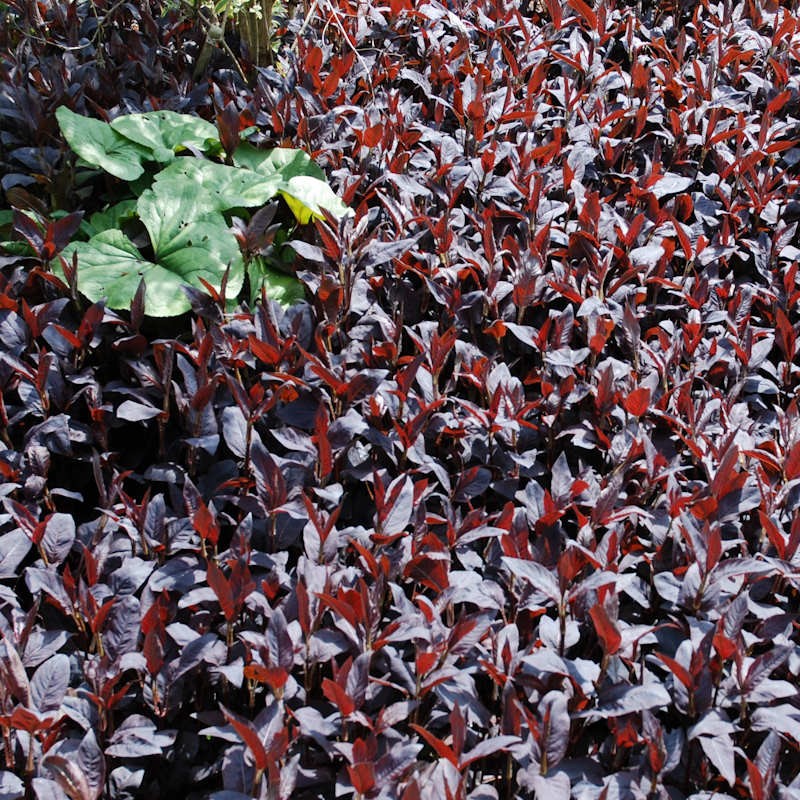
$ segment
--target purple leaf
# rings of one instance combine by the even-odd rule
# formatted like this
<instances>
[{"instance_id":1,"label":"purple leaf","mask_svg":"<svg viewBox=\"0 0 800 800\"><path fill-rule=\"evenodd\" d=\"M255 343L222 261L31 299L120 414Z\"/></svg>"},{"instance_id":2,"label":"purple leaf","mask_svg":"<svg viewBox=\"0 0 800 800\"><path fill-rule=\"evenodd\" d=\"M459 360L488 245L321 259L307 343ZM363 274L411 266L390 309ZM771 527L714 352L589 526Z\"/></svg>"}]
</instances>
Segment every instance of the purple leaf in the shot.
<instances>
[{"instance_id":1,"label":"purple leaf","mask_svg":"<svg viewBox=\"0 0 800 800\"><path fill-rule=\"evenodd\" d=\"M162 409L149 405L129 400L125 400L118 408L115 415L120 419L132 422L138 422L153 419L162 413Z\"/></svg>"},{"instance_id":2,"label":"purple leaf","mask_svg":"<svg viewBox=\"0 0 800 800\"><path fill-rule=\"evenodd\" d=\"M0 536L0 579L16 578L19 565L23 562L32 546L31 540L22 529L17 528Z\"/></svg>"},{"instance_id":3,"label":"purple leaf","mask_svg":"<svg viewBox=\"0 0 800 800\"><path fill-rule=\"evenodd\" d=\"M542 699L538 710L545 733L544 752L547 758L547 767L551 769L561 763L567 751L570 734L570 720L567 708L567 699L564 693L559 691L554 691L546 694Z\"/></svg>"},{"instance_id":4,"label":"purple leaf","mask_svg":"<svg viewBox=\"0 0 800 800\"><path fill-rule=\"evenodd\" d=\"M403 531L411 519L413 508L414 487L413 482L407 475L401 475L389 484L385 491L385 506L378 509L378 519L376 527L385 535L391 535Z\"/></svg>"},{"instance_id":5,"label":"purple leaf","mask_svg":"<svg viewBox=\"0 0 800 800\"><path fill-rule=\"evenodd\" d=\"M247 454L247 422L241 410L238 406L227 406L222 413L222 424L223 438L228 448L237 458L244 459Z\"/></svg>"},{"instance_id":6,"label":"purple leaf","mask_svg":"<svg viewBox=\"0 0 800 800\"><path fill-rule=\"evenodd\" d=\"M175 741L175 731L158 731L155 724L149 719L141 715L132 715L124 720L111 737L105 751L106 755L118 758L140 758L150 756L162 756L166 748L170 747Z\"/></svg>"},{"instance_id":7,"label":"purple leaf","mask_svg":"<svg viewBox=\"0 0 800 800\"><path fill-rule=\"evenodd\" d=\"M97 800L99 793L95 794L87 776L84 772L80 759L75 761L57 754L48 754L43 760L42 764L46 771L52 776L54 781L61 790L69 796L70 800ZM53 790L48 787L43 787L45 791L44 797L56 797L58 794L46 794Z\"/></svg>"},{"instance_id":8,"label":"purple leaf","mask_svg":"<svg viewBox=\"0 0 800 800\"><path fill-rule=\"evenodd\" d=\"M0 800L20 800L24 797L25 789L23 782L13 773L3 770L0 774Z\"/></svg>"},{"instance_id":9,"label":"purple leaf","mask_svg":"<svg viewBox=\"0 0 800 800\"><path fill-rule=\"evenodd\" d=\"M417 744L405 743L395 745L382 756L378 760L375 765L375 773L376 785L381 786L390 785L401 777L404 773L416 760L423 746Z\"/></svg>"},{"instance_id":10,"label":"purple leaf","mask_svg":"<svg viewBox=\"0 0 800 800\"><path fill-rule=\"evenodd\" d=\"M372 656L371 653L362 653L353 661L347 677L346 686L347 694L355 703L357 708L360 708L364 702L369 683L369 669Z\"/></svg>"},{"instance_id":11,"label":"purple leaf","mask_svg":"<svg viewBox=\"0 0 800 800\"><path fill-rule=\"evenodd\" d=\"M562 452L553 464L551 475L551 493L557 504L562 505L566 504L569 500L571 496L571 491L574 480L567 460L566 454Z\"/></svg>"},{"instance_id":12,"label":"purple leaf","mask_svg":"<svg viewBox=\"0 0 800 800\"><path fill-rule=\"evenodd\" d=\"M294 240L288 243L291 248L295 250L301 257L307 261L315 263L324 263L324 256L321 248L299 240Z\"/></svg>"},{"instance_id":13,"label":"purple leaf","mask_svg":"<svg viewBox=\"0 0 800 800\"><path fill-rule=\"evenodd\" d=\"M67 794L56 781L40 777L35 777L32 782L33 787L37 800L75 800L75 796ZM79 795L78 800L84 800Z\"/></svg>"},{"instance_id":14,"label":"purple leaf","mask_svg":"<svg viewBox=\"0 0 800 800\"><path fill-rule=\"evenodd\" d=\"M683 177L674 173L667 172L651 187L651 191L656 197L660 199L666 196L682 193L688 191L694 183L693 178Z\"/></svg>"},{"instance_id":15,"label":"purple leaf","mask_svg":"<svg viewBox=\"0 0 800 800\"><path fill-rule=\"evenodd\" d=\"M800 710L788 704L782 704L775 706L759 706L752 713L750 719L752 729L758 731L776 731L791 737L800 742Z\"/></svg>"},{"instance_id":16,"label":"purple leaf","mask_svg":"<svg viewBox=\"0 0 800 800\"><path fill-rule=\"evenodd\" d=\"M535 793L536 797L548 798L548 800L568 800L571 796L571 789L569 776L564 771L558 771L544 776L537 774L533 776L531 786Z\"/></svg>"},{"instance_id":17,"label":"purple leaf","mask_svg":"<svg viewBox=\"0 0 800 800\"><path fill-rule=\"evenodd\" d=\"M96 800L103 794L106 771L105 758L98 744L93 731L89 729L84 736L77 751L77 760L90 788L88 800Z\"/></svg>"},{"instance_id":18,"label":"purple leaf","mask_svg":"<svg viewBox=\"0 0 800 800\"><path fill-rule=\"evenodd\" d=\"M460 761L461 768L470 764L480 759L498 752L507 751L511 746L519 743L520 739L516 736L501 735L484 739L468 752L464 753Z\"/></svg>"},{"instance_id":19,"label":"purple leaf","mask_svg":"<svg viewBox=\"0 0 800 800\"><path fill-rule=\"evenodd\" d=\"M634 248L629 255L631 262L634 266L645 266L649 268L655 267L664 254L664 249L661 245L651 244L642 247Z\"/></svg>"},{"instance_id":20,"label":"purple leaf","mask_svg":"<svg viewBox=\"0 0 800 800\"><path fill-rule=\"evenodd\" d=\"M542 565L535 562L511 557L504 556L502 560L514 578L528 584L536 591L553 601L560 602L561 593L554 573Z\"/></svg>"},{"instance_id":21,"label":"purple leaf","mask_svg":"<svg viewBox=\"0 0 800 800\"><path fill-rule=\"evenodd\" d=\"M103 641L109 657L114 660L119 658L124 654L136 651L139 635L141 616L140 605L138 599L131 595L125 595L117 599L109 614L103 633Z\"/></svg>"},{"instance_id":22,"label":"purple leaf","mask_svg":"<svg viewBox=\"0 0 800 800\"><path fill-rule=\"evenodd\" d=\"M726 735L713 737L703 736L698 737L704 753L728 784L732 787L736 784L736 774L733 741Z\"/></svg>"},{"instance_id":23,"label":"purple leaf","mask_svg":"<svg viewBox=\"0 0 800 800\"><path fill-rule=\"evenodd\" d=\"M459 503L468 502L485 491L491 482L492 472L484 467L473 467L461 473L454 490L453 497L454 501Z\"/></svg>"},{"instance_id":24,"label":"purple leaf","mask_svg":"<svg viewBox=\"0 0 800 800\"><path fill-rule=\"evenodd\" d=\"M267 628L266 637L272 662L285 670L290 671L294 663L294 646L288 630L285 617L282 610L278 607L271 615Z\"/></svg>"},{"instance_id":25,"label":"purple leaf","mask_svg":"<svg viewBox=\"0 0 800 800\"><path fill-rule=\"evenodd\" d=\"M775 775L783 747L783 742L778 734L774 731L770 731L765 739L760 746L756 758L755 763L763 778L767 793L771 793L775 780Z\"/></svg>"},{"instance_id":26,"label":"purple leaf","mask_svg":"<svg viewBox=\"0 0 800 800\"><path fill-rule=\"evenodd\" d=\"M521 342L536 350L539 350L539 344L537 338L537 331L533 327L509 322L503 322L505 328L516 338Z\"/></svg>"},{"instance_id":27,"label":"purple leaf","mask_svg":"<svg viewBox=\"0 0 800 800\"><path fill-rule=\"evenodd\" d=\"M742 688L743 692L746 694L753 690L760 682L769 676L769 674L782 665L793 652L794 648L788 645L776 646L767 652L757 657L748 669Z\"/></svg>"},{"instance_id":28,"label":"purple leaf","mask_svg":"<svg viewBox=\"0 0 800 800\"><path fill-rule=\"evenodd\" d=\"M22 659L26 668L35 668L56 653L69 640L70 636L65 630L46 630L36 627L31 630L26 641Z\"/></svg>"},{"instance_id":29,"label":"purple leaf","mask_svg":"<svg viewBox=\"0 0 800 800\"><path fill-rule=\"evenodd\" d=\"M587 718L598 717L604 719L611 718L644 710L671 705L672 698L662 685L652 682L647 685L619 685L600 694L600 704L598 708L576 713L576 717Z\"/></svg>"},{"instance_id":30,"label":"purple leaf","mask_svg":"<svg viewBox=\"0 0 800 800\"><path fill-rule=\"evenodd\" d=\"M227 650L223 642L219 640L215 633L206 633L189 642L184 648L172 674L172 680L176 680L203 662L212 665L218 665L224 662Z\"/></svg>"},{"instance_id":31,"label":"purple leaf","mask_svg":"<svg viewBox=\"0 0 800 800\"><path fill-rule=\"evenodd\" d=\"M53 513L47 519L41 545L50 565L60 565L68 554L75 539L76 531L74 519L70 515L61 513Z\"/></svg>"},{"instance_id":32,"label":"purple leaf","mask_svg":"<svg viewBox=\"0 0 800 800\"><path fill-rule=\"evenodd\" d=\"M151 592L158 592L166 590L184 593L201 581L203 577L203 571L198 568L198 562L195 556L184 555L171 558L151 576L147 586Z\"/></svg>"},{"instance_id":33,"label":"purple leaf","mask_svg":"<svg viewBox=\"0 0 800 800\"><path fill-rule=\"evenodd\" d=\"M0 675L3 684L14 698L25 706L30 708L31 702L31 689L23 663L16 649L7 637L0 641Z\"/></svg>"},{"instance_id":34,"label":"purple leaf","mask_svg":"<svg viewBox=\"0 0 800 800\"><path fill-rule=\"evenodd\" d=\"M22 318L16 312L4 310L0 312L0 341L3 341L4 352L11 354L17 358L25 351L28 341L28 330Z\"/></svg>"},{"instance_id":35,"label":"purple leaf","mask_svg":"<svg viewBox=\"0 0 800 800\"><path fill-rule=\"evenodd\" d=\"M69 660L66 655L58 654L50 658L39 666L30 682L31 698L32 705L42 713L57 711L60 707L69 686L70 670Z\"/></svg>"}]
</instances>

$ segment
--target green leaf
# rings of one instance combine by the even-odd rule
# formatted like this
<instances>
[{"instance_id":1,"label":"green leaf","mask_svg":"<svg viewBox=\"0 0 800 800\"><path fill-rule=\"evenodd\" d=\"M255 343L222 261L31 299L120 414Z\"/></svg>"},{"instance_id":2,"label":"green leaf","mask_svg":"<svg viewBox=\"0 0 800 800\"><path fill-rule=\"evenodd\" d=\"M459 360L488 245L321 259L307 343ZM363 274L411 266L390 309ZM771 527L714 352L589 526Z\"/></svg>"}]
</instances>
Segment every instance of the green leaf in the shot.
<instances>
[{"instance_id":1,"label":"green leaf","mask_svg":"<svg viewBox=\"0 0 800 800\"><path fill-rule=\"evenodd\" d=\"M145 280L146 289L145 306L147 315L159 317L176 316L189 310L190 305L181 287L187 284L202 289L201 277L218 289L229 263L231 268L227 291L232 295L239 294L243 281L242 261L237 242L219 213L211 213L195 219L174 216L186 199L161 196L147 190L138 202L139 213L150 234L154 251L154 261L146 260L133 243L119 230L109 230L99 233L87 242L76 243L72 247L78 254L78 278L80 291L93 302L105 297L109 306L114 309L129 308L141 278Z\"/></svg>"},{"instance_id":2,"label":"green leaf","mask_svg":"<svg viewBox=\"0 0 800 800\"><path fill-rule=\"evenodd\" d=\"M9 252L8 246L14 244L19 244L3 240L12 235L13 229L13 211L9 209L0 209L0 251L4 251Z\"/></svg>"},{"instance_id":3,"label":"green leaf","mask_svg":"<svg viewBox=\"0 0 800 800\"><path fill-rule=\"evenodd\" d=\"M70 261L74 251L78 252L79 278L79 289L93 303L105 297L109 307L117 309L129 307L140 280L146 271L154 266L142 257L135 245L120 231L112 229L99 233L88 242L80 242L72 244L63 254Z\"/></svg>"},{"instance_id":4,"label":"green leaf","mask_svg":"<svg viewBox=\"0 0 800 800\"><path fill-rule=\"evenodd\" d=\"M300 223L305 224L313 218L322 218L322 209L326 210L338 217L343 217L353 212L340 200L327 183L324 172L304 151L290 148L277 148L268 151L260 150L245 142L234 152L234 163L242 167L270 178L280 175L281 183L279 191Z\"/></svg>"},{"instance_id":5,"label":"green leaf","mask_svg":"<svg viewBox=\"0 0 800 800\"><path fill-rule=\"evenodd\" d=\"M261 150L248 143L242 143L236 150L233 156L234 164L266 176L279 174L283 180L287 181L294 177L303 175L317 178L324 181L325 175L321 168L302 150L291 148L276 148L269 150Z\"/></svg>"},{"instance_id":6,"label":"green leaf","mask_svg":"<svg viewBox=\"0 0 800 800\"><path fill-rule=\"evenodd\" d=\"M251 296L253 303L260 295L262 286L265 287L267 296L285 307L289 306L305 297L305 290L303 284L295 277L270 268L262 258L257 258L252 260L248 268L251 286Z\"/></svg>"},{"instance_id":7,"label":"green leaf","mask_svg":"<svg viewBox=\"0 0 800 800\"><path fill-rule=\"evenodd\" d=\"M287 148L262 151L245 142L235 151L235 167L200 158L174 158L174 152L182 147L202 148L219 144L214 126L198 118L163 111L121 116L109 124L78 116L62 106L57 113L62 130L76 153L86 162L137 184L131 187L139 199L123 201L91 217L82 229L90 241L74 243L64 254L68 259L77 252L79 289L93 302L105 297L110 308L128 308L143 277L146 285L146 312L152 316L175 316L191 308L181 288L185 284L201 287L201 279L218 288L229 267L228 295L239 294L245 274L238 243L222 215L234 208L258 208L281 193L301 224L328 211L339 217L351 212L330 188L320 167L303 151ZM260 258L248 266L254 296L264 287L271 298L287 306L304 296L304 286L294 277L273 270ZM125 221L137 214L150 237L154 260L147 260L120 228ZM152 180L144 172L141 162L155 159L168 164Z\"/></svg>"},{"instance_id":8,"label":"green leaf","mask_svg":"<svg viewBox=\"0 0 800 800\"><path fill-rule=\"evenodd\" d=\"M235 294L240 290L243 279L242 260L237 241L221 214L217 212L209 212L201 215L194 213L196 198L191 197L191 187L184 186L182 193L161 193L152 189L142 193L137 206L139 215L150 236L156 258L159 262L181 263L181 274L190 275L202 268L207 271L206 266L199 261L195 270L190 263L184 265L185 258L209 259L218 265L217 275L203 275L212 285L219 286L226 267L230 262L233 268L228 286L230 292ZM186 281L198 286L199 282Z\"/></svg>"},{"instance_id":9,"label":"green leaf","mask_svg":"<svg viewBox=\"0 0 800 800\"><path fill-rule=\"evenodd\" d=\"M201 150L207 149L208 145L218 140L218 134L215 126L199 117L164 110L150 112L130 114L118 117L110 123L111 128L128 139L150 150L155 160L162 163L169 163L178 149L192 147Z\"/></svg>"},{"instance_id":10,"label":"green leaf","mask_svg":"<svg viewBox=\"0 0 800 800\"><path fill-rule=\"evenodd\" d=\"M0 241L0 250L14 256L18 256L27 257L36 255L32 247L25 241Z\"/></svg>"},{"instance_id":11,"label":"green leaf","mask_svg":"<svg viewBox=\"0 0 800 800\"><path fill-rule=\"evenodd\" d=\"M162 194L189 193L199 213L226 211L238 207L250 208L263 205L275 196L281 187L281 177L276 175L266 177L250 170L193 158L178 158L155 176L153 191Z\"/></svg>"},{"instance_id":12,"label":"green leaf","mask_svg":"<svg viewBox=\"0 0 800 800\"><path fill-rule=\"evenodd\" d=\"M102 211L94 213L89 219L82 221L80 230L89 238L107 230L121 228L122 223L135 217L137 200L131 198L120 202Z\"/></svg>"},{"instance_id":13,"label":"green leaf","mask_svg":"<svg viewBox=\"0 0 800 800\"><path fill-rule=\"evenodd\" d=\"M145 171L141 163L152 158L152 154L147 148L135 143L113 130L108 123L79 115L71 111L64 105L56 109L56 116L62 133L73 151L88 164L101 168L118 178L128 181L134 180Z\"/></svg>"},{"instance_id":14,"label":"green leaf","mask_svg":"<svg viewBox=\"0 0 800 800\"><path fill-rule=\"evenodd\" d=\"M155 176L154 191L161 193L185 192L187 185L200 211L224 211L238 207L250 208L263 205L279 193L284 197L298 220L305 225L313 217L321 218L323 208L340 217L352 212L335 194L324 179L324 173L303 151L280 147L270 151L260 151L246 143L239 147L234 155L235 167L199 159L185 158L175 160Z\"/></svg>"},{"instance_id":15,"label":"green leaf","mask_svg":"<svg viewBox=\"0 0 800 800\"><path fill-rule=\"evenodd\" d=\"M308 176L297 176L291 178L286 185L280 191L296 218L302 225L307 223L313 218L323 218L322 209L327 210L336 217L342 217L353 213L332 190L326 181Z\"/></svg>"}]
</instances>

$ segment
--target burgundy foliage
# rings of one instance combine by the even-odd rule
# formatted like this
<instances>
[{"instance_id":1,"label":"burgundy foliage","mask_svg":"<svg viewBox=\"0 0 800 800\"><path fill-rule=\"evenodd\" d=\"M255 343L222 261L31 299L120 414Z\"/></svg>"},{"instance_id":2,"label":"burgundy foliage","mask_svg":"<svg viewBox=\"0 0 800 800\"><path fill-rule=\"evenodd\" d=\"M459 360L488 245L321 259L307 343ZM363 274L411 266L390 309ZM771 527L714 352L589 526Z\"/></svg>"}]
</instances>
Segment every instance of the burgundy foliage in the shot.
<instances>
[{"instance_id":1,"label":"burgundy foliage","mask_svg":"<svg viewBox=\"0 0 800 800\"><path fill-rule=\"evenodd\" d=\"M18 239L0 255L0 475L0 799L263 798L500 799L800 798L800 409L800 236L800 27L796 5L767 0L631 5L616 0L323 2L289 7L274 68L239 75L220 50L197 81L192 75L204 41L202 24L151 3L13 2L0 33L0 169L11 220L0 239ZM127 316L81 301L70 264L65 285L47 270L86 214L96 209L115 187L78 184L52 114L61 103L102 118L154 106L199 113L227 130L254 124L260 143L303 147L316 158L355 216L316 223L294 246L308 299L285 311L268 299L227 313L222 299L191 291L194 312L174 327L148 319L145 294Z\"/></svg>"}]
</instances>

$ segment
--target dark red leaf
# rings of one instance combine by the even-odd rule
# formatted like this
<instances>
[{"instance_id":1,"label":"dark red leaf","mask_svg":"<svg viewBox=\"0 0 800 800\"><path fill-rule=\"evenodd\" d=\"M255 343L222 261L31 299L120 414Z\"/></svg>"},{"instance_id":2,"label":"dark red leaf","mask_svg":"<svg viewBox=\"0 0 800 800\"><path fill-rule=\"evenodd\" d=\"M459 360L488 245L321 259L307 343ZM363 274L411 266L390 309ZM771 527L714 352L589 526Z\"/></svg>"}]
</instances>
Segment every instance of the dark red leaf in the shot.
<instances>
[{"instance_id":1,"label":"dark red leaf","mask_svg":"<svg viewBox=\"0 0 800 800\"><path fill-rule=\"evenodd\" d=\"M646 413L649 407L651 394L650 389L643 387L639 387L623 398L623 404L627 412L633 416L640 417Z\"/></svg>"},{"instance_id":2,"label":"dark red leaf","mask_svg":"<svg viewBox=\"0 0 800 800\"><path fill-rule=\"evenodd\" d=\"M589 611L591 617L605 654L612 655L618 651L621 643L621 635L602 604L596 603Z\"/></svg>"},{"instance_id":3,"label":"dark red leaf","mask_svg":"<svg viewBox=\"0 0 800 800\"><path fill-rule=\"evenodd\" d=\"M344 688L334 681L326 678L322 680L322 691L326 698L336 705L343 717L347 717L355 711L356 707L355 703L349 696Z\"/></svg>"},{"instance_id":4,"label":"dark red leaf","mask_svg":"<svg viewBox=\"0 0 800 800\"><path fill-rule=\"evenodd\" d=\"M447 759L455 767L459 767L459 758L453 750L441 740L422 726L413 723L409 726L424 739L438 755L441 758Z\"/></svg>"},{"instance_id":5,"label":"dark red leaf","mask_svg":"<svg viewBox=\"0 0 800 800\"><path fill-rule=\"evenodd\" d=\"M209 587L213 590L220 604L221 609L227 622L232 622L236 617L238 611L230 584L222 571L213 559L208 561L207 572L207 579Z\"/></svg>"},{"instance_id":6,"label":"dark red leaf","mask_svg":"<svg viewBox=\"0 0 800 800\"><path fill-rule=\"evenodd\" d=\"M220 707L226 719L232 726L240 738L244 743L252 755L256 768L261 771L266 771L270 761L269 755L264 745L258 732L251 722L244 719L220 704Z\"/></svg>"}]
</instances>

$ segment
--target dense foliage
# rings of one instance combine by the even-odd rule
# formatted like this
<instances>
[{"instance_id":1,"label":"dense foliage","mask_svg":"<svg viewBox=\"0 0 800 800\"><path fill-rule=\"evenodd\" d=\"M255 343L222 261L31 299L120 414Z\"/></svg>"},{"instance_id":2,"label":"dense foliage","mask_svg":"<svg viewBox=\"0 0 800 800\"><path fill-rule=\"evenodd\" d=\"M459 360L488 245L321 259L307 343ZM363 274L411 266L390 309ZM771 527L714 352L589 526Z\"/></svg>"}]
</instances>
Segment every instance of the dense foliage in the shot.
<instances>
[{"instance_id":1,"label":"dense foliage","mask_svg":"<svg viewBox=\"0 0 800 800\"><path fill-rule=\"evenodd\" d=\"M81 799L150 797L427 799L800 798L800 411L800 260L800 28L795 5L766 0L630 5L617 1L400 0L290 4L276 17L274 66L255 70L234 38L210 51L203 11L145 2L0 3L0 167L6 207L0 257L0 463L3 509L0 519L0 798ZM310 223L291 242L307 299L285 309L267 297L231 311L219 293L188 289L192 311L167 323L147 317L147 296L134 298L130 314L87 302L78 291L81 263L59 257L82 222L130 187L107 175L82 176L55 122L58 106L102 119L164 107L214 122L224 145L244 132L255 146L297 146L313 156L354 216Z\"/></svg>"}]
</instances>

